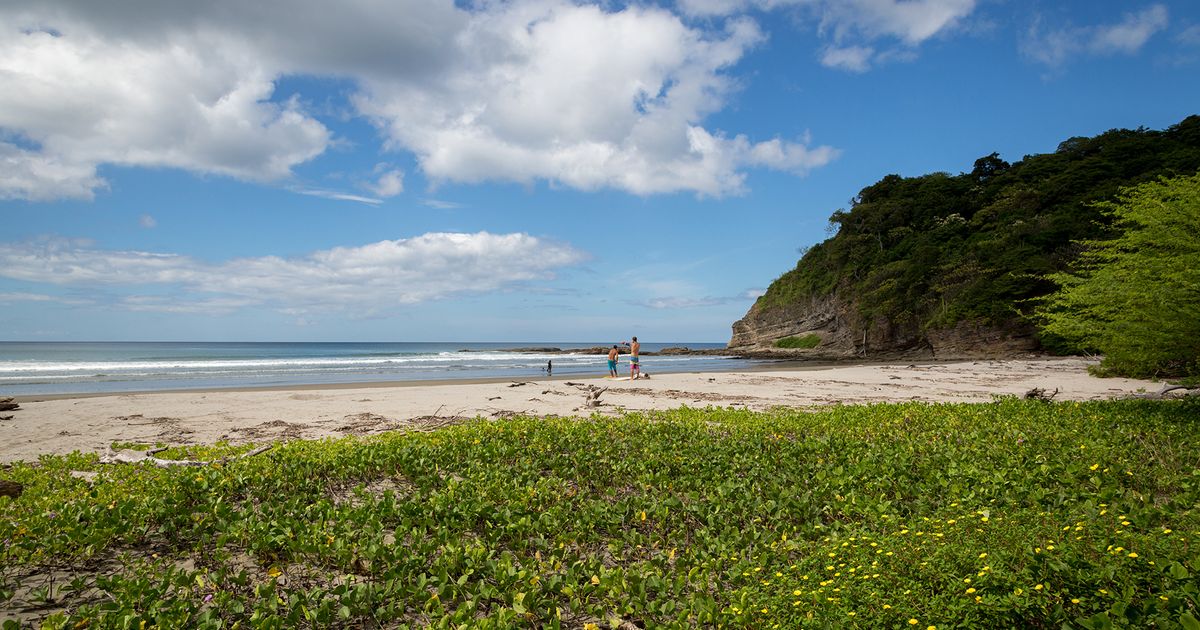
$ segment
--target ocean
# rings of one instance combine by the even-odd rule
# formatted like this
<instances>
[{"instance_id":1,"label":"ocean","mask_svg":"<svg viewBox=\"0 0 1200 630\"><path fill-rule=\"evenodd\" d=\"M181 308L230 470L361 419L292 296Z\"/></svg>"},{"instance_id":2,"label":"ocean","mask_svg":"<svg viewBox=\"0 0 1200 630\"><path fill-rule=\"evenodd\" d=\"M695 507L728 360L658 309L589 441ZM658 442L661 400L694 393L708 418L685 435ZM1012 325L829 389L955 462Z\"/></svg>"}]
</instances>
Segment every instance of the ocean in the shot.
<instances>
[{"instance_id":1,"label":"ocean","mask_svg":"<svg viewBox=\"0 0 1200 630\"><path fill-rule=\"evenodd\" d=\"M605 355L505 351L516 348L559 348L563 350L610 346L615 342L565 343L561 342L435 343L353 343L133 342L0 342L0 395L73 394L323 384L491 378L525 378L543 376L547 361L553 361L553 376L607 375ZM755 363L751 360L707 355L646 356L641 360L645 372L686 372L740 369ZM719 349L725 345L716 343L642 343L642 352L654 352L664 348ZM627 374L628 356L623 356L619 368Z\"/></svg>"}]
</instances>

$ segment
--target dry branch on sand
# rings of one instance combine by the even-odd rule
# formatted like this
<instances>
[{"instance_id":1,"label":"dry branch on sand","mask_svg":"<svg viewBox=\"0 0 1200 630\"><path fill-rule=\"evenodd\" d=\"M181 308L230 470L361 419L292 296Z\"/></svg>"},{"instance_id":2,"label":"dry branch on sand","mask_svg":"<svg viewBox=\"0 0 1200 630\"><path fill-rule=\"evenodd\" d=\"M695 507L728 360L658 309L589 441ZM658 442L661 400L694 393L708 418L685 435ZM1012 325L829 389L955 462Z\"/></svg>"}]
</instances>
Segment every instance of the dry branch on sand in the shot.
<instances>
[{"instance_id":1,"label":"dry branch on sand","mask_svg":"<svg viewBox=\"0 0 1200 630\"><path fill-rule=\"evenodd\" d=\"M1183 385L1163 385L1162 390L1155 392L1132 394L1129 398L1157 400L1174 397L1166 394L1181 390L1183 391L1179 394L1175 394L1175 396L1193 396L1200 395L1200 389L1192 389Z\"/></svg>"},{"instance_id":2,"label":"dry branch on sand","mask_svg":"<svg viewBox=\"0 0 1200 630\"><path fill-rule=\"evenodd\" d=\"M1057 386L1053 392L1049 392L1045 389L1035 387L1025 393L1024 398L1030 400L1039 400L1045 402L1051 402L1059 392L1059 388Z\"/></svg>"},{"instance_id":3,"label":"dry branch on sand","mask_svg":"<svg viewBox=\"0 0 1200 630\"><path fill-rule=\"evenodd\" d=\"M143 451L128 449L115 450L110 446L106 454L100 457L100 463L107 464L130 464L149 463L159 468L182 467L202 467L218 463L222 464L240 459L257 455L272 448L274 444L268 444L239 455L213 460L175 460L158 458L153 456L169 447L156 448Z\"/></svg>"}]
</instances>

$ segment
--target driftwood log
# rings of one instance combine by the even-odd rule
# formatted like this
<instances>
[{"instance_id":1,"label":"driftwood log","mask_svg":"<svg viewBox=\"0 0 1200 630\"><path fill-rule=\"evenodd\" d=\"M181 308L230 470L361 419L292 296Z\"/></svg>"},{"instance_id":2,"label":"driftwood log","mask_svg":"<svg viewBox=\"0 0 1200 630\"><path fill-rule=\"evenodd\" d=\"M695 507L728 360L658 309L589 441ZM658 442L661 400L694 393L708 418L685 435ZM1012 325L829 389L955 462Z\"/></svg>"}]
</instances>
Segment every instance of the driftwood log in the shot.
<instances>
[{"instance_id":1,"label":"driftwood log","mask_svg":"<svg viewBox=\"0 0 1200 630\"><path fill-rule=\"evenodd\" d=\"M1035 387L1025 393L1024 398L1028 400L1039 400L1045 402L1051 402L1059 392L1057 386L1053 392L1049 392L1044 389Z\"/></svg>"},{"instance_id":2,"label":"driftwood log","mask_svg":"<svg viewBox=\"0 0 1200 630\"><path fill-rule=\"evenodd\" d=\"M585 406L593 408L598 408L600 405L600 397L604 392L608 390L608 387L601 388L597 388L594 386L589 386L589 391L586 395L585 400Z\"/></svg>"},{"instance_id":3,"label":"driftwood log","mask_svg":"<svg viewBox=\"0 0 1200 630\"><path fill-rule=\"evenodd\" d=\"M257 455L272 448L274 444L268 444L239 455L213 460L198 461L194 460L173 460L154 457L157 453L164 451L167 447L152 449L143 451L127 449L116 451L109 447L107 453L99 458L100 463L107 464L131 464L148 463L160 468L181 467L202 467L219 463L223 464L232 461Z\"/></svg>"},{"instance_id":4,"label":"driftwood log","mask_svg":"<svg viewBox=\"0 0 1200 630\"><path fill-rule=\"evenodd\" d=\"M6 411L15 410L19 409L19 404L15 402L14 397L0 397L0 411Z\"/></svg>"},{"instance_id":5,"label":"driftwood log","mask_svg":"<svg viewBox=\"0 0 1200 630\"><path fill-rule=\"evenodd\" d=\"M5 480L0 480L0 496L7 496L16 499L23 493L23 485L19 483Z\"/></svg>"},{"instance_id":6,"label":"driftwood log","mask_svg":"<svg viewBox=\"0 0 1200 630\"><path fill-rule=\"evenodd\" d=\"M1197 392L1189 391L1191 388L1181 385L1168 385L1163 385L1163 388L1158 392L1136 394L1131 396L1131 398L1142 399L1158 400L1166 398L1168 393L1179 390L1184 390L1184 395L1195 396Z\"/></svg>"}]
</instances>

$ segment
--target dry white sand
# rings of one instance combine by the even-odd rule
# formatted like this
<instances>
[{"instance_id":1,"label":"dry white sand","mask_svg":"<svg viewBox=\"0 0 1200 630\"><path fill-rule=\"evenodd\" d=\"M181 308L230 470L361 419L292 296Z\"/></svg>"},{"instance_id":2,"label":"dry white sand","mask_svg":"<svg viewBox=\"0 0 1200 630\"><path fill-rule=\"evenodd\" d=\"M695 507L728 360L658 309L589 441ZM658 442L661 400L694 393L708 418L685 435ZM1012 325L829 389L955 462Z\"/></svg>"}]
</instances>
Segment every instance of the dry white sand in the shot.
<instances>
[{"instance_id":1,"label":"dry white sand","mask_svg":"<svg viewBox=\"0 0 1200 630\"><path fill-rule=\"evenodd\" d=\"M1098 379L1087 374L1088 360L1073 358L994 360L908 365L852 365L807 369L756 370L743 372L656 374L646 380L559 378L521 381L329 388L320 387L265 391L238 390L108 395L24 402L11 420L0 421L0 462L32 460L42 453L102 452L114 441L183 445L227 440L237 443L372 433L409 427L431 420L429 416L503 418L514 414L580 416L642 410L713 406L757 409L819 405L911 401L944 402L990 401L996 395L1022 395L1032 388L1059 389L1056 400L1108 399L1161 388L1157 383L1127 379ZM588 387L608 387L595 410L584 405Z\"/></svg>"}]
</instances>

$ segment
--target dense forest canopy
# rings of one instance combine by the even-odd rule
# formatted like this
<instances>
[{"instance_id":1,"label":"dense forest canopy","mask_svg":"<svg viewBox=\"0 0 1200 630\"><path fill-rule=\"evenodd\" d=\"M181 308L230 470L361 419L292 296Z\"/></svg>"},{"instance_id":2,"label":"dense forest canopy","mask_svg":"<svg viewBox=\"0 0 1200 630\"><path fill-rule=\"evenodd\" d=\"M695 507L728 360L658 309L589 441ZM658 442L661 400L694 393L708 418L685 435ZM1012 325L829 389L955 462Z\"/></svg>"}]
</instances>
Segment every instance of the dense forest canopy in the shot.
<instances>
[{"instance_id":1,"label":"dense forest canopy","mask_svg":"<svg viewBox=\"0 0 1200 630\"><path fill-rule=\"evenodd\" d=\"M915 177L889 175L862 190L848 209L835 211L829 219L836 235L808 249L795 267L776 280L759 300L758 308L771 308L834 292L857 305L861 315L868 320L881 317L923 329L949 327L965 319L1000 325L1022 318L1032 307L1026 300L1046 294L1055 288L1046 276L1064 270L1080 253L1079 241L1111 237L1112 220L1095 205L1114 197L1120 189L1166 176L1191 175L1200 170L1200 116L1193 115L1165 130L1112 130L1091 138L1071 138L1061 143L1055 153L1029 156L1010 165L995 153L976 160L973 170L956 175L936 173Z\"/></svg>"}]
</instances>

